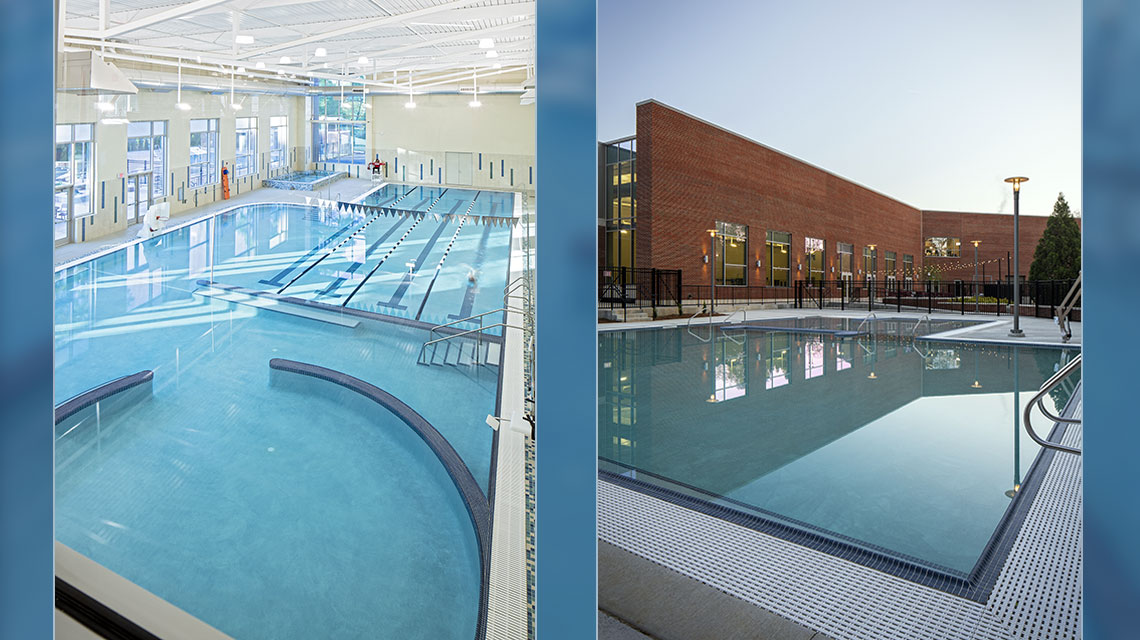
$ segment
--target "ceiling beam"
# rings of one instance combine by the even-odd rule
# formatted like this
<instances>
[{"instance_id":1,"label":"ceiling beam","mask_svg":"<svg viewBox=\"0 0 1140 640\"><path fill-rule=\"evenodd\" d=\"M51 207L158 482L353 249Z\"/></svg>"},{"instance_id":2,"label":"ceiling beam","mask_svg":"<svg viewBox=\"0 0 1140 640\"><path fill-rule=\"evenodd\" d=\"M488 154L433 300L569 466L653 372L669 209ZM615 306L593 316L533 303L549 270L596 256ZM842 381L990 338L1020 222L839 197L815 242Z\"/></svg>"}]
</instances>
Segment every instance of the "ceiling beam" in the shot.
<instances>
[{"instance_id":1,"label":"ceiling beam","mask_svg":"<svg viewBox=\"0 0 1140 640\"><path fill-rule=\"evenodd\" d=\"M327 61L327 64L336 65L356 61L358 57L362 56L370 58L376 57L383 58L407 51L419 49L449 42L474 39L494 33L498 33L532 25L535 21L533 16L523 20L479 29L450 34L387 49L377 49L369 51L362 51L356 55ZM390 64L374 69L374 71L392 70L406 68L398 64Z\"/></svg>"},{"instance_id":2,"label":"ceiling beam","mask_svg":"<svg viewBox=\"0 0 1140 640\"><path fill-rule=\"evenodd\" d=\"M117 37L135 30L148 27L159 23L195 13L231 1L229 0L195 0L195 1L163 11L153 13L139 19L117 25L100 31L98 36L105 39Z\"/></svg>"},{"instance_id":3,"label":"ceiling beam","mask_svg":"<svg viewBox=\"0 0 1140 640\"><path fill-rule=\"evenodd\" d=\"M370 20L356 21L351 25L319 33L241 54L241 59L246 59L267 54L289 48L322 41L323 40L378 27L399 24L412 19L445 11L469 5L482 0L453 0L449 2L404 13Z\"/></svg>"}]
</instances>

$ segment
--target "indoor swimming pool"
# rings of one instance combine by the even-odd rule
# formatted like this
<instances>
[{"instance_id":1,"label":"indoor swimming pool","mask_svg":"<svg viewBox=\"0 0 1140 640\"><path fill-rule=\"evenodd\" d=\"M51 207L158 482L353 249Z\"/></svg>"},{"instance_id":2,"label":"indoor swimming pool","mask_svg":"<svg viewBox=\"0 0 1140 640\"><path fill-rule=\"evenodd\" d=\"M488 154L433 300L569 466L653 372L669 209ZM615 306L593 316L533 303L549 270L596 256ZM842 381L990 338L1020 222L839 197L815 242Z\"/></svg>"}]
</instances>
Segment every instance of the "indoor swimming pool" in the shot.
<instances>
[{"instance_id":1,"label":"indoor swimming pool","mask_svg":"<svg viewBox=\"0 0 1140 640\"><path fill-rule=\"evenodd\" d=\"M55 363L57 404L120 377L151 370L150 391L128 402L111 403L56 426L56 539L235 638L275 638L354 637L470 638L478 622L483 568L475 518L449 469L401 415L329 380L270 370L271 359L292 360L341 372L393 395L436 429L469 470L481 500L488 492L493 434L483 419L497 410L498 362L425 366L416 364L428 325L391 321L387 315L341 315L282 300L291 297L342 304L361 283L372 301L395 301L405 317L436 320L476 309L499 308L508 268L510 227L368 216L298 205L248 205L61 269L55 273ZM268 306L242 289L286 292ZM469 263L487 274L477 289L466 278ZM420 257L425 269L410 274L404 261Z\"/></svg>"},{"instance_id":2,"label":"indoor swimming pool","mask_svg":"<svg viewBox=\"0 0 1140 640\"><path fill-rule=\"evenodd\" d=\"M877 568L892 564L896 574L940 587L953 583L963 595L989 578L988 564L1007 550L1007 533L1016 533L1017 510L1033 499L1022 492L1042 471L1033 469L1039 450L1020 426L1020 411L1046 379L1078 352L1071 350L913 340L913 318L902 330L849 336L791 330L748 331L711 327L599 332L599 463L603 479ZM1062 411L1077 381L1073 378L1046 401L1051 410ZM1037 463L1040 468L1051 460L1051 451Z\"/></svg>"},{"instance_id":3,"label":"indoor swimming pool","mask_svg":"<svg viewBox=\"0 0 1140 640\"><path fill-rule=\"evenodd\" d=\"M281 189L313 191L324 187L342 178L347 177L349 173L342 171L311 170L307 171L298 171L263 180L262 186Z\"/></svg>"}]
</instances>

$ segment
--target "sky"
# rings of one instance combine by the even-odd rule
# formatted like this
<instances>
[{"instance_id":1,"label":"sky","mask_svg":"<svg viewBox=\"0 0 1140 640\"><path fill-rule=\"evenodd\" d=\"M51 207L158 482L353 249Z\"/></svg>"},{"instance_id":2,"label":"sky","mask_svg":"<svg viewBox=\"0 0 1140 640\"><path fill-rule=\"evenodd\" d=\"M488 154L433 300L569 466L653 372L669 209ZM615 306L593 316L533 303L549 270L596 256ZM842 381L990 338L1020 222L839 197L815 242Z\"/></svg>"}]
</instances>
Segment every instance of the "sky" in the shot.
<instances>
[{"instance_id":1,"label":"sky","mask_svg":"<svg viewBox=\"0 0 1140 640\"><path fill-rule=\"evenodd\" d=\"M1081 2L1077 0L957 0L953 2L803 0L796 2L765 0L598 0L597 66L598 138L604 141L635 134L635 104L650 97L916 207L929 210L1013 213L1012 188L1002 180L1017 175L1030 177L1021 190L1021 214L1048 215L1061 191L1075 214L1081 210Z\"/></svg>"}]
</instances>

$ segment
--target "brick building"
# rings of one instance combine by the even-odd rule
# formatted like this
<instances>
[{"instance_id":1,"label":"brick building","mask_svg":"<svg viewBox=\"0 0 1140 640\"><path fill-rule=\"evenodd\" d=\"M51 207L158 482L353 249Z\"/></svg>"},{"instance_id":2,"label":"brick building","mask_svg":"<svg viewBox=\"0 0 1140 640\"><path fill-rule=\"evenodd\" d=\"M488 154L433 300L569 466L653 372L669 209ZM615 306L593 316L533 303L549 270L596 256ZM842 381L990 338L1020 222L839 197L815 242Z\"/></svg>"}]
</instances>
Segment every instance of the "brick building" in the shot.
<instances>
[{"instance_id":1,"label":"brick building","mask_svg":"<svg viewBox=\"0 0 1140 640\"><path fill-rule=\"evenodd\" d=\"M974 240L978 241L978 280L1007 282L1013 245L1013 215L925 211L650 99L636 106L636 136L599 145L599 266L681 269L685 284L708 283L715 269L717 286L748 285L789 286L797 280L875 279L879 281L925 279L925 267L935 270L935 280L973 280ZM1046 216L1020 216L1020 273L1024 280L1047 220ZM714 257L709 255L712 241L717 243Z\"/></svg>"}]
</instances>

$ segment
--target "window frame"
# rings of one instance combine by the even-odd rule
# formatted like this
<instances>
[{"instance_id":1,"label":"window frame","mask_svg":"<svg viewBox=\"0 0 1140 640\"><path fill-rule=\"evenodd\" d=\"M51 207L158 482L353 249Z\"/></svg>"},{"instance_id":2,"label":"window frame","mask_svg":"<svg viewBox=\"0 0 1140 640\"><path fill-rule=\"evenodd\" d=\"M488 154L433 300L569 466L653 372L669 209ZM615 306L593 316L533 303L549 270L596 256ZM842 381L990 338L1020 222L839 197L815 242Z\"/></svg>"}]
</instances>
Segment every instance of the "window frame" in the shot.
<instances>
[{"instance_id":1,"label":"window frame","mask_svg":"<svg viewBox=\"0 0 1140 640\"><path fill-rule=\"evenodd\" d=\"M257 135L258 119L254 117L240 117L235 119L235 148L234 177L242 177L255 174L257 170L257 152L258 144ZM247 138L244 153L242 147L242 139L244 135Z\"/></svg>"},{"instance_id":2,"label":"window frame","mask_svg":"<svg viewBox=\"0 0 1140 640\"><path fill-rule=\"evenodd\" d=\"M220 180L218 156L218 140L219 118L197 118L190 120L190 140L192 141L196 134L206 136L206 142L205 151L200 156L206 159L196 162L192 142L190 148L190 161L188 167L189 174L187 184L188 188L197 188L217 184ZM202 131L194 131L195 122L206 122L206 129ZM195 172L195 167L199 167L199 171Z\"/></svg>"},{"instance_id":3,"label":"window frame","mask_svg":"<svg viewBox=\"0 0 1140 640\"><path fill-rule=\"evenodd\" d=\"M286 155L288 147L288 115L284 116L270 116L269 121L269 169L283 168L286 164Z\"/></svg>"},{"instance_id":4,"label":"window frame","mask_svg":"<svg viewBox=\"0 0 1140 640\"><path fill-rule=\"evenodd\" d=\"M783 231L766 231L766 248L768 267L766 281L767 286L791 287L791 253L792 233ZM785 246L786 266L778 269L775 265L775 251L777 246ZM777 282L775 271L786 271L786 279L782 285ZM778 236L786 236L786 240L776 237Z\"/></svg>"},{"instance_id":5,"label":"window frame","mask_svg":"<svg viewBox=\"0 0 1140 640\"><path fill-rule=\"evenodd\" d=\"M147 121L133 121L128 124L127 147L127 174L144 173L149 171L151 175L151 188L155 197L162 197L166 195L164 175L169 166L168 158L169 124L167 120L149 120ZM131 171L130 147L131 140L148 139L149 149L149 157L144 162L144 169L136 171ZM148 133L144 135L130 135L130 127L144 124L148 126ZM155 151L155 139L161 139L160 157L156 160ZM156 133L156 125L160 125L161 133Z\"/></svg>"}]
</instances>

